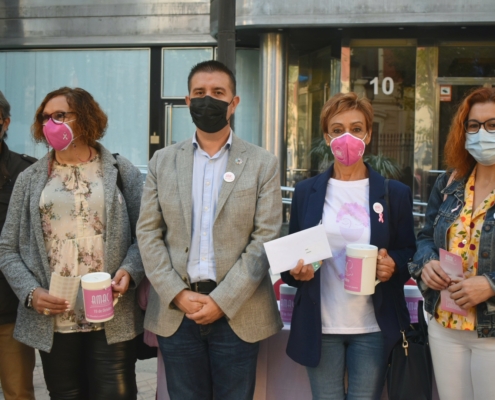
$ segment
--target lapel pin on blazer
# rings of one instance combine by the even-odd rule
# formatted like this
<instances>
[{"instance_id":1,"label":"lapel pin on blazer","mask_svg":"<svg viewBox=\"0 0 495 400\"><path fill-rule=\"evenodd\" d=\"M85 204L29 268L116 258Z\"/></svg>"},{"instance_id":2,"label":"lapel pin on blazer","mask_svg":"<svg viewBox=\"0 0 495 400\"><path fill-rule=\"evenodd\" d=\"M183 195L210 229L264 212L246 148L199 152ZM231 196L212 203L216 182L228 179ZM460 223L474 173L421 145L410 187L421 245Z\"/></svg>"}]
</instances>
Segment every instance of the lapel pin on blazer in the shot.
<instances>
[{"instance_id":1,"label":"lapel pin on blazer","mask_svg":"<svg viewBox=\"0 0 495 400\"><path fill-rule=\"evenodd\" d=\"M234 181L235 180L235 176L234 173L230 172L226 172L223 177L224 181L229 183Z\"/></svg>"},{"instance_id":2,"label":"lapel pin on blazer","mask_svg":"<svg viewBox=\"0 0 495 400\"><path fill-rule=\"evenodd\" d=\"M384 223L383 212L384 209L383 208L382 204L381 204L377 202L373 204L373 209L378 215L379 213L379 219L378 219L380 223Z\"/></svg>"},{"instance_id":3,"label":"lapel pin on blazer","mask_svg":"<svg viewBox=\"0 0 495 400\"><path fill-rule=\"evenodd\" d=\"M236 164L238 165L242 164L242 159L240 158L236 158L235 161Z\"/></svg>"}]
</instances>

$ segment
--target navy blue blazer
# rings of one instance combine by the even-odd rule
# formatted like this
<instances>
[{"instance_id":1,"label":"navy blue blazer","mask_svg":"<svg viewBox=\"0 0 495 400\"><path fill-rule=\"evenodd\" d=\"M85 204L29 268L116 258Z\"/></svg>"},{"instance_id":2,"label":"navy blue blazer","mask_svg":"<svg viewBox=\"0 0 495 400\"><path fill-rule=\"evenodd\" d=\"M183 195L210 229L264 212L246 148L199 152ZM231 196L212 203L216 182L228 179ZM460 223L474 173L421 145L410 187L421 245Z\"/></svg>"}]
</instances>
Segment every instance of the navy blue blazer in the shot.
<instances>
[{"instance_id":1,"label":"navy blue blazer","mask_svg":"<svg viewBox=\"0 0 495 400\"><path fill-rule=\"evenodd\" d=\"M395 343L400 339L400 327L406 328L410 322L409 314L404 297L403 286L410 277L407 264L415 252L415 237L413 228L412 199L410 188L395 180L389 180L389 208L387 208L385 197L385 179L366 163L369 173L369 200L371 236L370 244L386 249L397 265L398 272L392 276L390 280L377 285L372 298L377 322L385 338L385 349L387 357ZM288 271L281 274L283 281L290 285L298 288L295 298L290 335L286 353L295 361L305 366L316 367L319 363L321 354L322 331L320 285L320 269L312 280L305 282L295 280ZM333 172L333 164L328 170L312 178L302 181L296 185L292 201L289 233L294 233L317 225L321 221L328 182ZM373 204L378 203L382 204L384 211L384 223L379 223L378 216L373 210Z\"/></svg>"}]
</instances>

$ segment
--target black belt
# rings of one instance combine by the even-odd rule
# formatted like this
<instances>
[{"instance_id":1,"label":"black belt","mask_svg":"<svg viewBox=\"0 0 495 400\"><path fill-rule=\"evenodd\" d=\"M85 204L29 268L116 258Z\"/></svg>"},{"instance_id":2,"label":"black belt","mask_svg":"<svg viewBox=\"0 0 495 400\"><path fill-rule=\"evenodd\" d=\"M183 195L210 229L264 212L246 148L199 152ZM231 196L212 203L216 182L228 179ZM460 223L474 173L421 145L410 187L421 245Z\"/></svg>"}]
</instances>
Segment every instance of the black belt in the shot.
<instances>
[{"instance_id":1,"label":"black belt","mask_svg":"<svg viewBox=\"0 0 495 400\"><path fill-rule=\"evenodd\" d=\"M191 283L191 290L198 293L204 294L208 294L212 292L217 286L216 282L211 280L207 280L205 281L201 281L193 283Z\"/></svg>"}]
</instances>

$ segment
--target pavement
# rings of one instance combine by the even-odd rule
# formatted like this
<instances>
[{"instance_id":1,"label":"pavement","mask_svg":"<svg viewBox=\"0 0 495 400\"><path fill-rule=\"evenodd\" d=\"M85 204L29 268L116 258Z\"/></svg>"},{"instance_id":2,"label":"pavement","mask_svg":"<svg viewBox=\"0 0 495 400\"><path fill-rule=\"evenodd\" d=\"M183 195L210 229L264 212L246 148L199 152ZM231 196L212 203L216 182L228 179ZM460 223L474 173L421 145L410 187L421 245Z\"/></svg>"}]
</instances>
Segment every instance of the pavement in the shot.
<instances>
[{"instance_id":1,"label":"pavement","mask_svg":"<svg viewBox=\"0 0 495 400\"><path fill-rule=\"evenodd\" d=\"M157 379L156 375L157 371L157 358L153 358L148 360L138 360L136 364L136 378L138 390L137 400L155 400L155 396L157 383ZM33 380L36 400L49 400L48 392L46 388L41 361L38 351L36 351L36 363L33 375ZM272 284L280 278L279 274L271 275ZM0 385L0 400L4 400L3 390Z\"/></svg>"},{"instance_id":2,"label":"pavement","mask_svg":"<svg viewBox=\"0 0 495 400\"><path fill-rule=\"evenodd\" d=\"M137 400L155 400L156 387L157 377L156 379L157 363L157 359L155 358L148 360L138 360L136 364L136 378L138 390ZM36 362L33 379L36 400L50 400L45 384L41 362L38 352L36 350ZM4 399L3 391L0 386L0 399Z\"/></svg>"}]
</instances>

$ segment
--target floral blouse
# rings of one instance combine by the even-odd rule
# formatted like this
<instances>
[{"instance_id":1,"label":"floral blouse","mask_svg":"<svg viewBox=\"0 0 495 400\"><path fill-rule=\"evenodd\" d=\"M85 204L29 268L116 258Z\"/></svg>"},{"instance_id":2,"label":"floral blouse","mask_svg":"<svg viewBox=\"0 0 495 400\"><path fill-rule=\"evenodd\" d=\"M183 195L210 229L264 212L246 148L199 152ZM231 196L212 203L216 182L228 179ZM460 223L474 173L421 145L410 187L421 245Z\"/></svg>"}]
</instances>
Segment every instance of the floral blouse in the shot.
<instances>
[{"instance_id":1,"label":"floral blouse","mask_svg":"<svg viewBox=\"0 0 495 400\"><path fill-rule=\"evenodd\" d=\"M98 155L90 161L76 165L66 165L53 161L53 168L46 185L41 195L39 206L46 249L51 271L67 277L83 276L88 273L105 271L104 260L105 207L102 168L100 159ZM81 289L79 289L76 303L73 309L55 317L55 331L61 333L88 331L103 329L103 323L91 323L86 321Z\"/></svg>"},{"instance_id":2,"label":"floral blouse","mask_svg":"<svg viewBox=\"0 0 495 400\"><path fill-rule=\"evenodd\" d=\"M476 171L476 167L471 174L465 186L465 201L464 206L458 218L450 228L447 233L448 247L449 251L462 257L462 261L465 278L469 278L477 275L478 261L478 251L482 226L484 222L487 210L495 204L495 191L492 191L479 205L473 213L474 190ZM476 307L473 307L468 310L467 316L463 316L447 311L441 310L438 303L435 315L436 320L445 327L458 330L474 330L476 326Z\"/></svg>"}]
</instances>

